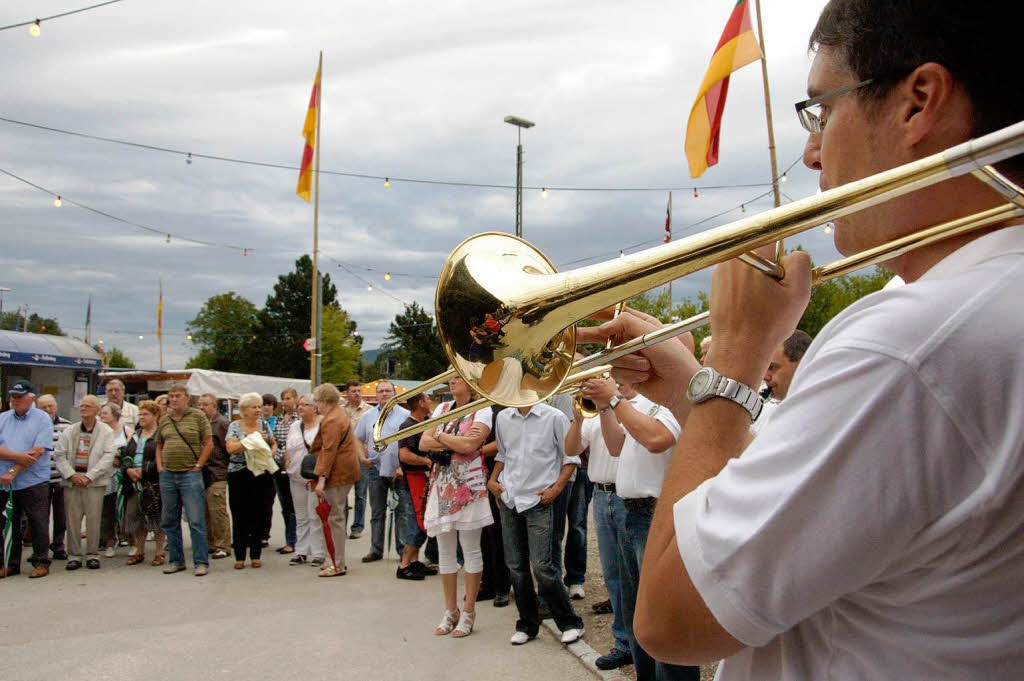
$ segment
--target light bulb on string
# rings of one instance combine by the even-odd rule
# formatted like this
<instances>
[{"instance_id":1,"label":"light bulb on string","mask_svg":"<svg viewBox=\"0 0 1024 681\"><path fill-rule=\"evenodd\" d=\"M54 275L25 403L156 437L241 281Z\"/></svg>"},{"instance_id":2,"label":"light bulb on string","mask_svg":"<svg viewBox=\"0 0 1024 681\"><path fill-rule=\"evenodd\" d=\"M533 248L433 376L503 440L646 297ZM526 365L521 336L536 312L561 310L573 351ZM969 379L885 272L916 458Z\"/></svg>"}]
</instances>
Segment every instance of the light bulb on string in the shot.
<instances>
[{"instance_id":1,"label":"light bulb on string","mask_svg":"<svg viewBox=\"0 0 1024 681\"><path fill-rule=\"evenodd\" d=\"M30 25L29 32L31 36L35 37L39 37L41 32L41 27L40 20L36 19L33 24Z\"/></svg>"},{"instance_id":2,"label":"light bulb on string","mask_svg":"<svg viewBox=\"0 0 1024 681\"><path fill-rule=\"evenodd\" d=\"M824 226L824 230L825 234L832 234L832 233L834 229L834 223L830 222Z\"/></svg>"},{"instance_id":3,"label":"light bulb on string","mask_svg":"<svg viewBox=\"0 0 1024 681\"><path fill-rule=\"evenodd\" d=\"M60 208L62 205L62 198L59 194L55 199L53 203L54 207Z\"/></svg>"},{"instance_id":4,"label":"light bulb on string","mask_svg":"<svg viewBox=\"0 0 1024 681\"><path fill-rule=\"evenodd\" d=\"M788 178L786 173L783 173L781 177L780 176L780 181L784 183L787 182Z\"/></svg>"},{"instance_id":5,"label":"light bulb on string","mask_svg":"<svg viewBox=\"0 0 1024 681\"><path fill-rule=\"evenodd\" d=\"M541 194L541 198L544 199L548 198L548 191L546 188L542 188Z\"/></svg>"},{"instance_id":6,"label":"light bulb on string","mask_svg":"<svg viewBox=\"0 0 1024 681\"><path fill-rule=\"evenodd\" d=\"M187 155L185 160L186 164L187 164L191 165L193 161L190 151Z\"/></svg>"},{"instance_id":7,"label":"light bulb on string","mask_svg":"<svg viewBox=\"0 0 1024 681\"><path fill-rule=\"evenodd\" d=\"M104 343L105 342L101 339L97 341L98 344L102 346Z\"/></svg>"},{"instance_id":8,"label":"light bulb on string","mask_svg":"<svg viewBox=\"0 0 1024 681\"><path fill-rule=\"evenodd\" d=\"M695 186L693 192L693 197L695 198L699 198L699 193L697 188Z\"/></svg>"},{"instance_id":9,"label":"light bulb on string","mask_svg":"<svg viewBox=\"0 0 1024 681\"><path fill-rule=\"evenodd\" d=\"M139 340L144 340L144 335L141 335L141 333L138 337Z\"/></svg>"},{"instance_id":10,"label":"light bulb on string","mask_svg":"<svg viewBox=\"0 0 1024 681\"><path fill-rule=\"evenodd\" d=\"M372 292L373 289L372 284L368 284L367 286L367 290L368 292Z\"/></svg>"},{"instance_id":11,"label":"light bulb on string","mask_svg":"<svg viewBox=\"0 0 1024 681\"><path fill-rule=\"evenodd\" d=\"M193 336L191 334L187 334L186 336L186 340L191 341L193 340Z\"/></svg>"},{"instance_id":12,"label":"light bulb on string","mask_svg":"<svg viewBox=\"0 0 1024 681\"><path fill-rule=\"evenodd\" d=\"M390 281L392 277L391 273L389 272L387 272L384 277L386 281Z\"/></svg>"},{"instance_id":13,"label":"light bulb on string","mask_svg":"<svg viewBox=\"0 0 1024 681\"><path fill-rule=\"evenodd\" d=\"M169 244L171 242L171 238L170 234L167 234L164 242Z\"/></svg>"},{"instance_id":14,"label":"light bulb on string","mask_svg":"<svg viewBox=\"0 0 1024 681\"><path fill-rule=\"evenodd\" d=\"M389 188L390 187L390 183L389 178L386 177L385 180L384 185L385 189Z\"/></svg>"}]
</instances>

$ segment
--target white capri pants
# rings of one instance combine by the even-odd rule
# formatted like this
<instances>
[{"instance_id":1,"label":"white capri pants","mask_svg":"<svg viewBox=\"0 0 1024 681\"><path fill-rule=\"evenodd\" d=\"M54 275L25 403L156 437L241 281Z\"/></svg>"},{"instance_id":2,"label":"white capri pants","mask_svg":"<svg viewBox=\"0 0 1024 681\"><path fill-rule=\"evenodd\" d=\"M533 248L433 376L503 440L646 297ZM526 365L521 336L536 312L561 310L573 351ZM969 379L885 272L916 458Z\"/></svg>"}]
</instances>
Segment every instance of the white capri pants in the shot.
<instances>
[{"instance_id":1,"label":"white capri pants","mask_svg":"<svg viewBox=\"0 0 1024 681\"><path fill-rule=\"evenodd\" d=\"M297 539L295 549L296 555L303 555L312 558L325 558L325 546L321 521L315 510L319 500L316 494L305 488L305 481L299 482L289 479L296 519L296 531Z\"/></svg>"},{"instance_id":2,"label":"white capri pants","mask_svg":"<svg viewBox=\"0 0 1024 681\"><path fill-rule=\"evenodd\" d=\"M483 571L483 563L481 547L481 528L473 530L452 530L437 535L437 539L439 555L439 573L444 574L450 574L459 572L459 566L457 558L457 550L460 542L462 547L465 573L479 573Z\"/></svg>"}]
</instances>

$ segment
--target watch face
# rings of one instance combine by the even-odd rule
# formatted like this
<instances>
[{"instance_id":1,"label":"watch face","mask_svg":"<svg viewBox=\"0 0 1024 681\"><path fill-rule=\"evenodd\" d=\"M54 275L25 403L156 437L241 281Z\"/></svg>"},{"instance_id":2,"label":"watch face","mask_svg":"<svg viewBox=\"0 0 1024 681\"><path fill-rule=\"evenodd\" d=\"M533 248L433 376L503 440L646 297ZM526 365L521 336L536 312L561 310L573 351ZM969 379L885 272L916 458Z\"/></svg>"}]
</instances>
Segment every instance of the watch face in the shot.
<instances>
[{"instance_id":1,"label":"watch face","mask_svg":"<svg viewBox=\"0 0 1024 681\"><path fill-rule=\"evenodd\" d=\"M704 393L709 387L713 378L713 374L706 367L696 372L692 378L688 387L688 394L691 399L695 399Z\"/></svg>"}]
</instances>

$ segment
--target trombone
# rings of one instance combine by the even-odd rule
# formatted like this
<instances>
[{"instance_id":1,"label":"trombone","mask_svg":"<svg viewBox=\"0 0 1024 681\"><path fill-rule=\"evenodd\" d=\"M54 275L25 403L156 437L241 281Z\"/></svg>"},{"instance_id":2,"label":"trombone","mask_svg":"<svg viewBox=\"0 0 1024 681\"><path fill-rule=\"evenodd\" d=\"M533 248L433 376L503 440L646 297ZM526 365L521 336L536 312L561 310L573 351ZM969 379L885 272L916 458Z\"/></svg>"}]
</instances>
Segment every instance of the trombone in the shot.
<instances>
[{"instance_id":1,"label":"trombone","mask_svg":"<svg viewBox=\"0 0 1024 681\"><path fill-rule=\"evenodd\" d=\"M397 397L383 406L374 429L375 447L384 445L492 403L518 408L536 404L554 394L568 377L709 323L707 312L574 362L576 323L598 311L687 274L736 257L770 275L782 278L783 268L749 251L939 182L970 173L1009 201L1003 205L929 228L814 270L815 284L897 256L924 245L1024 216L1024 191L990 165L1024 152L1024 120L947 150L780 207L667 244L602 263L560 273L542 253L521 239L502 233L483 233L463 241L450 255L441 272L435 298L435 313L442 345L454 368L400 395L403 400L460 376L483 398L447 413L441 420L429 420L384 438L380 430Z\"/></svg>"}]
</instances>

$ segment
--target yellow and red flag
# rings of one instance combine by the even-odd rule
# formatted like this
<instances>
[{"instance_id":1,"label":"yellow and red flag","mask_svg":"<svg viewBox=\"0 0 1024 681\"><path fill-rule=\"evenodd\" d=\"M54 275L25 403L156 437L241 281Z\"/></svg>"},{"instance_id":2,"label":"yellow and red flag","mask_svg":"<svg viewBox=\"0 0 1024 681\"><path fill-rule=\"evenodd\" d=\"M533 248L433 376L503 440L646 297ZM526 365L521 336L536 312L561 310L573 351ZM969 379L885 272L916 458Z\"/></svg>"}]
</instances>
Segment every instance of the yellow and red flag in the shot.
<instances>
[{"instance_id":1,"label":"yellow and red flag","mask_svg":"<svg viewBox=\"0 0 1024 681\"><path fill-rule=\"evenodd\" d=\"M717 164L718 158L720 127L728 90L730 73L761 58L762 53L752 27L748 0L738 0L735 5L714 53L689 116L685 142L685 152L688 160L691 176L695 178L701 176L709 166Z\"/></svg>"},{"instance_id":2,"label":"yellow and red flag","mask_svg":"<svg viewBox=\"0 0 1024 681\"><path fill-rule=\"evenodd\" d=\"M305 141L296 193L308 203L311 199L311 191L314 149L316 140L317 116L320 99L321 75L321 67L318 66L303 127L303 135Z\"/></svg>"}]
</instances>

